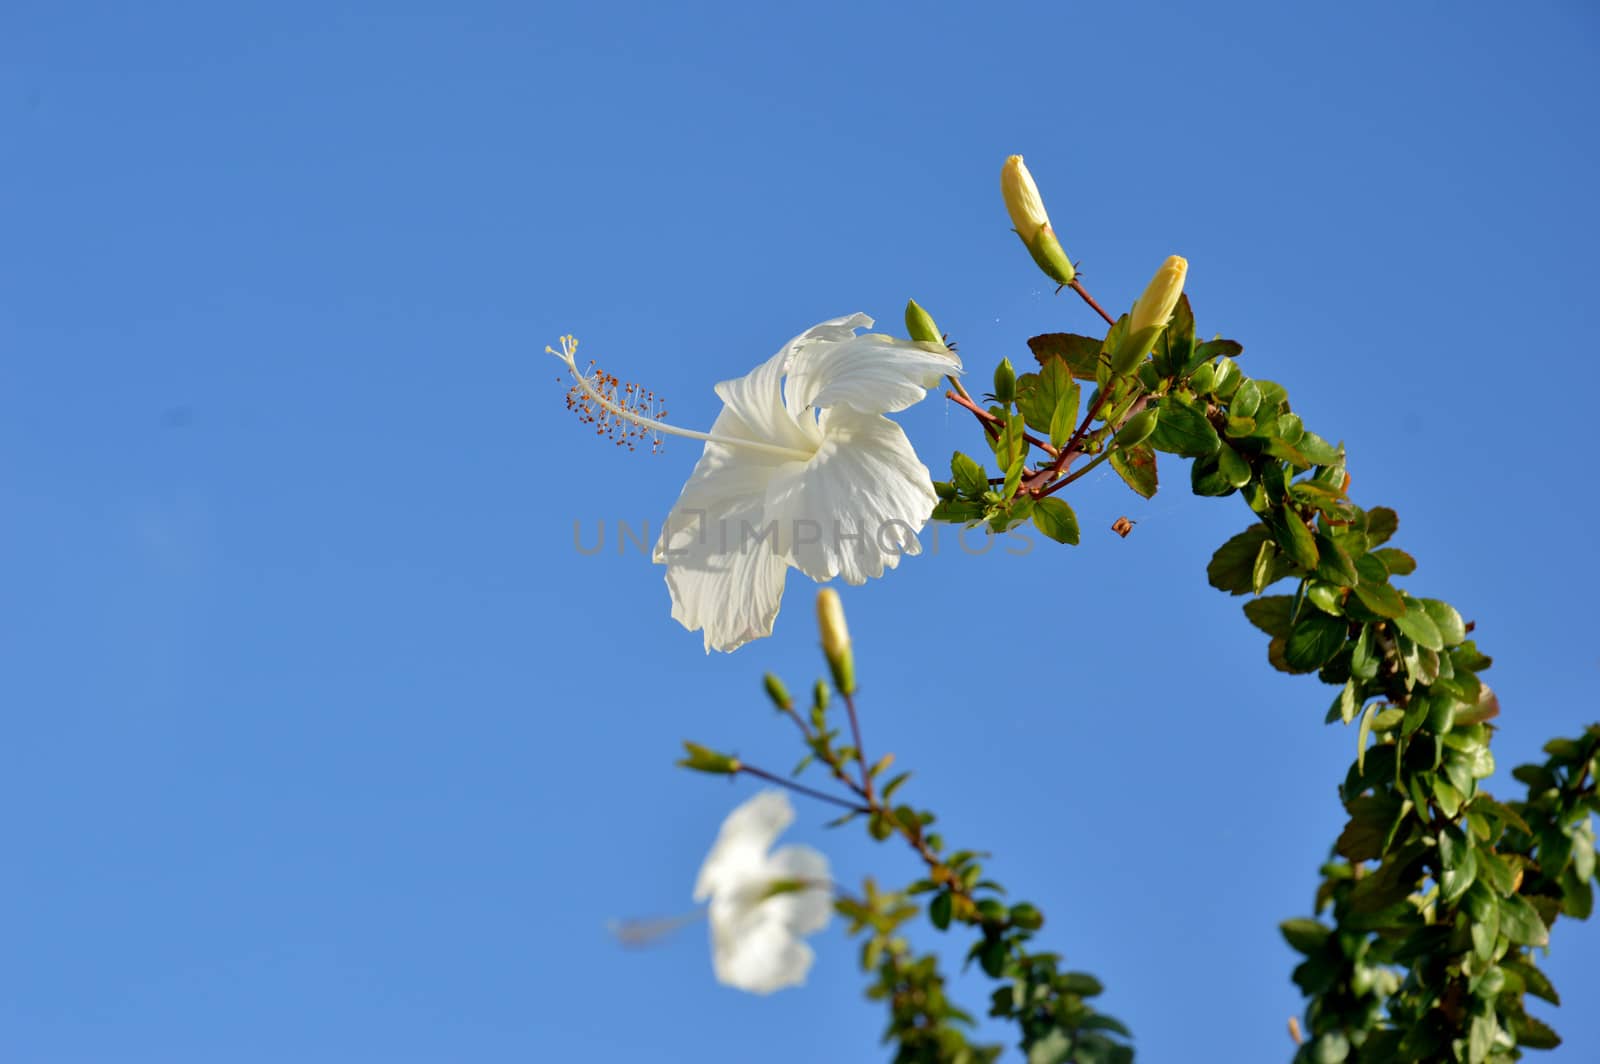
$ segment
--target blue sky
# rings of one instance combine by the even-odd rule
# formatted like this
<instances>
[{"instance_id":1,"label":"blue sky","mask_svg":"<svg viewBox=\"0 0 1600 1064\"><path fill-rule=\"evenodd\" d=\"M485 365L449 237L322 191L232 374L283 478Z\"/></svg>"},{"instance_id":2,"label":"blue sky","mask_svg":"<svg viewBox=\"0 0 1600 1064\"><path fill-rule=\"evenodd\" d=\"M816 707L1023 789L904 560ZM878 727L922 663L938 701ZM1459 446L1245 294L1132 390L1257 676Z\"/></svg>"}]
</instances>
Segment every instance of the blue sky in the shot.
<instances>
[{"instance_id":1,"label":"blue sky","mask_svg":"<svg viewBox=\"0 0 1600 1064\"><path fill-rule=\"evenodd\" d=\"M1581 389L1597 227L1594 70L1600 25L1589 5L1005 5L305 4L46 4L13 0L0 25L0 696L7 724L0 784L0 1056L31 1062L869 1059L884 1017L861 999L852 943L830 928L808 987L759 1000L715 985L701 926L646 952L621 951L603 929L609 917L681 912L721 817L751 791L674 770L677 740L694 737L781 769L797 754L759 695L767 669L800 686L820 672L807 580L794 578L775 636L724 657L672 622L660 571L636 550L576 553L573 526L660 524L698 452L680 440L654 458L600 445L567 416L546 344L570 330L605 367L666 394L675 421L710 425L716 380L742 374L810 323L862 309L894 328L907 296L927 305L980 374L1040 330L1095 328L1082 305L1051 293L1009 231L996 186L1004 156L1025 153L1090 290L1123 308L1168 253L1187 255L1200 330L1242 340L1247 371L1283 382L1310 427L1349 446L1357 501L1396 506L1417 592L1449 599L1476 623L1503 706L1494 791L1552 735L1575 733L1600 704L1590 425ZM972 556L951 543L844 597L859 655L867 745L917 772L906 796L939 811L951 842L991 850L993 873L1048 914L1046 941L1107 982L1106 1008L1133 1025L1143 1060L1283 1060L1286 1017L1301 1008L1276 922L1308 911L1318 866L1342 820L1333 789L1354 751L1354 734L1320 724L1332 690L1266 668L1263 641L1202 575L1211 550L1248 521L1238 502L1193 499L1175 462L1165 491L1146 504L1105 476L1074 487L1084 546ZM1551 960L1567 1061L1600 1058L1600 926L1562 924ZM803 807L791 838L824 848L843 880L909 881L916 865ZM969 419L937 397L900 418L930 466L977 442ZM1055 645L1045 677L1019 684L983 602ZM980 1012L988 994L978 977L959 987ZM1140 521L1126 542L1107 528L1122 513Z\"/></svg>"}]
</instances>

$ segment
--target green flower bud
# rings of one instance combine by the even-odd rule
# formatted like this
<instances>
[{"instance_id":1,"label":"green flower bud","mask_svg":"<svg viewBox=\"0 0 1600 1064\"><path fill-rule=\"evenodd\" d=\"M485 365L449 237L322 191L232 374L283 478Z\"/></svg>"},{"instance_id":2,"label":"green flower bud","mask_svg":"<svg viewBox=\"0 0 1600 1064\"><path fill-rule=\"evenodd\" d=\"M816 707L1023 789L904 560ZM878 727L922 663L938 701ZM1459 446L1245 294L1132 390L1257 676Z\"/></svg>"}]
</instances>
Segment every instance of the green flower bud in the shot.
<instances>
[{"instance_id":1,"label":"green flower bud","mask_svg":"<svg viewBox=\"0 0 1600 1064\"><path fill-rule=\"evenodd\" d=\"M1036 263L1047 276L1064 286L1075 279L1075 268L1054 234L1037 187L1019 154L1008 158L1003 166L1001 183L1002 195L1016 231Z\"/></svg>"},{"instance_id":2,"label":"green flower bud","mask_svg":"<svg viewBox=\"0 0 1600 1064\"><path fill-rule=\"evenodd\" d=\"M683 744L688 755L676 763L691 770L712 774L736 774L742 769L738 759L714 751L701 745L686 741Z\"/></svg>"},{"instance_id":3,"label":"green flower bud","mask_svg":"<svg viewBox=\"0 0 1600 1064\"><path fill-rule=\"evenodd\" d=\"M1129 419L1117 433L1114 439L1116 447L1130 448L1144 442L1155 430L1159 417L1159 408L1148 407Z\"/></svg>"},{"instance_id":4,"label":"green flower bud","mask_svg":"<svg viewBox=\"0 0 1600 1064\"><path fill-rule=\"evenodd\" d=\"M943 347L943 336L931 315L914 300L909 300L905 310L905 323L908 336L915 341L938 344Z\"/></svg>"},{"instance_id":5,"label":"green flower bud","mask_svg":"<svg viewBox=\"0 0 1600 1064\"><path fill-rule=\"evenodd\" d=\"M786 711L792 708L792 700L781 680L769 672L764 678L763 682L766 693L779 711Z\"/></svg>"}]
</instances>

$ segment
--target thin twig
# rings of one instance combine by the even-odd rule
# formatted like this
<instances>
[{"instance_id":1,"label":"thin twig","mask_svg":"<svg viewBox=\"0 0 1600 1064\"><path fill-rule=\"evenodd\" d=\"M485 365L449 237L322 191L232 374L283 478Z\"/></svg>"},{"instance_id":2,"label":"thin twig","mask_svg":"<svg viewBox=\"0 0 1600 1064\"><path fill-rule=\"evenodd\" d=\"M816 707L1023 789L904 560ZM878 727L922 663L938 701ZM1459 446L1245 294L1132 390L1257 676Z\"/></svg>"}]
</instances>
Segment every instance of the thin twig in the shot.
<instances>
[{"instance_id":1,"label":"thin twig","mask_svg":"<svg viewBox=\"0 0 1600 1064\"><path fill-rule=\"evenodd\" d=\"M844 693L843 698L846 705L853 735L856 756L859 763L862 780L862 792L870 807L875 804L872 782L862 743L858 717L852 693Z\"/></svg>"},{"instance_id":2,"label":"thin twig","mask_svg":"<svg viewBox=\"0 0 1600 1064\"><path fill-rule=\"evenodd\" d=\"M872 811L870 807L860 805L827 793L806 786L759 768L740 762L739 771L781 786L800 794L839 806L861 814L867 814Z\"/></svg>"}]
</instances>

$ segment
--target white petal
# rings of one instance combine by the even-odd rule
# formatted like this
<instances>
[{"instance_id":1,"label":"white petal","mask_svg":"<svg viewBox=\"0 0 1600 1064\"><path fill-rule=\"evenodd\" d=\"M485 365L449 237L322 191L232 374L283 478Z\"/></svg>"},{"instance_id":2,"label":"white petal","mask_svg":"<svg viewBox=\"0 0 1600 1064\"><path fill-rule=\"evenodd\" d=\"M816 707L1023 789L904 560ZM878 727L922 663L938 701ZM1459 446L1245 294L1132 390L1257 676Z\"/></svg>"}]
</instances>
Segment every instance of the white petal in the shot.
<instances>
[{"instance_id":1,"label":"white petal","mask_svg":"<svg viewBox=\"0 0 1600 1064\"><path fill-rule=\"evenodd\" d=\"M765 876L768 863L768 851L781 833L793 822L795 814L789 799L781 790L769 789L757 794L740 805L725 819L713 846L702 866L695 889L694 900L701 903L717 892L738 890L747 881Z\"/></svg>"},{"instance_id":2,"label":"white petal","mask_svg":"<svg viewBox=\"0 0 1600 1064\"><path fill-rule=\"evenodd\" d=\"M901 555L921 553L915 534L927 522L937 501L928 469L920 462L900 426L879 415L862 415L848 408L834 408L823 413L823 445L809 464L788 464L775 473L768 492L765 515L779 530L778 548L794 566L821 583L841 574L848 583L859 584L896 566Z\"/></svg>"},{"instance_id":3,"label":"white petal","mask_svg":"<svg viewBox=\"0 0 1600 1064\"><path fill-rule=\"evenodd\" d=\"M799 462L753 450L709 442L672 510L655 547L654 562L667 565L666 579L673 603L672 616L690 630L703 630L706 650L730 651L747 642L770 634L779 608L787 564L777 550L776 536L766 532L765 498L771 479L786 467L800 468ZM726 407L712 428L715 434L753 436L754 428L731 407Z\"/></svg>"},{"instance_id":4,"label":"white petal","mask_svg":"<svg viewBox=\"0 0 1600 1064\"><path fill-rule=\"evenodd\" d=\"M717 383L714 390L726 405L712 433L750 439L802 450L814 449L819 439L813 417L796 417L785 404L783 394L783 379L791 354L787 347L743 377Z\"/></svg>"},{"instance_id":5,"label":"white petal","mask_svg":"<svg viewBox=\"0 0 1600 1064\"><path fill-rule=\"evenodd\" d=\"M843 405L866 415L899 411L919 401L945 374L959 374L963 368L957 356L940 346L872 334L834 341L821 340L798 343L788 364L784 396L790 412L799 418L806 407L826 408Z\"/></svg>"},{"instance_id":6,"label":"white petal","mask_svg":"<svg viewBox=\"0 0 1600 1064\"><path fill-rule=\"evenodd\" d=\"M810 947L798 939L779 921L761 916L759 909L744 915L744 919L731 923L717 921L714 907L711 925L714 973L720 982L752 993L765 994L787 987L803 984L814 960L814 953Z\"/></svg>"},{"instance_id":7,"label":"white petal","mask_svg":"<svg viewBox=\"0 0 1600 1064\"><path fill-rule=\"evenodd\" d=\"M832 890L825 884L831 884L831 869L826 856L811 847L797 844L783 847L773 852L768 861L766 870L771 880L800 880L819 885L813 888L774 895L762 903L763 908L772 908L774 917L797 936L818 932L827 925L833 912Z\"/></svg>"}]
</instances>

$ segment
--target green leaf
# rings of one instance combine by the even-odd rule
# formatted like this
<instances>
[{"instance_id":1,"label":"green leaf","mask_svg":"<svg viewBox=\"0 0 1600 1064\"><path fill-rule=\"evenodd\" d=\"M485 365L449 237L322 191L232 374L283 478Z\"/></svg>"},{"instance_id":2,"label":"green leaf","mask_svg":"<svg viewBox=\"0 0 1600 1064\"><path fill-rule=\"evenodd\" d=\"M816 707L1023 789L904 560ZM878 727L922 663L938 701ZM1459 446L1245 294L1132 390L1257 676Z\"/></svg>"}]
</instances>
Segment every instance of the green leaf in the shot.
<instances>
[{"instance_id":1,"label":"green leaf","mask_svg":"<svg viewBox=\"0 0 1600 1064\"><path fill-rule=\"evenodd\" d=\"M1027 1064L1068 1064L1073 1061L1075 1049L1073 1038L1059 1027L1050 1029L1041 1036L1036 1038L1027 1048Z\"/></svg>"},{"instance_id":2,"label":"green leaf","mask_svg":"<svg viewBox=\"0 0 1600 1064\"><path fill-rule=\"evenodd\" d=\"M1311 581L1306 590L1306 598L1315 607L1333 616L1344 616L1342 605L1344 596L1339 588L1332 584L1321 581Z\"/></svg>"},{"instance_id":3,"label":"green leaf","mask_svg":"<svg viewBox=\"0 0 1600 1064\"><path fill-rule=\"evenodd\" d=\"M1356 713L1361 707L1362 700L1357 679L1351 679L1346 681L1330 708L1326 721L1340 720L1347 725L1353 720Z\"/></svg>"},{"instance_id":4,"label":"green leaf","mask_svg":"<svg viewBox=\"0 0 1600 1064\"><path fill-rule=\"evenodd\" d=\"M979 964L983 971L992 978L999 978L1004 974L1006 963L1009 958L1009 948L1005 940L997 938L983 942L978 955Z\"/></svg>"},{"instance_id":5,"label":"green leaf","mask_svg":"<svg viewBox=\"0 0 1600 1064\"><path fill-rule=\"evenodd\" d=\"M1470 1020L1468 1036L1467 1064L1483 1064L1488 1058L1498 1026L1492 1013L1476 1013Z\"/></svg>"},{"instance_id":6,"label":"green leaf","mask_svg":"<svg viewBox=\"0 0 1600 1064\"><path fill-rule=\"evenodd\" d=\"M1358 773L1364 773L1364 766L1374 718L1378 710L1378 702L1367 705L1362 715L1358 730L1358 752L1357 769Z\"/></svg>"},{"instance_id":7,"label":"green leaf","mask_svg":"<svg viewBox=\"0 0 1600 1064\"><path fill-rule=\"evenodd\" d=\"M1297 671L1307 672L1314 671L1334 656L1345 642L1348 630L1347 622L1318 612L1312 612L1301 617L1288 637L1284 652L1285 661Z\"/></svg>"},{"instance_id":8,"label":"green leaf","mask_svg":"<svg viewBox=\"0 0 1600 1064\"><path fill-rule=\"evenodd\" d=\"M1517 973L1522 979L1526 992L1557 1007L1561 1005L1560 995L1548 978L1528 957L1506 958L1502 966Z\"/></svg>"},{"instance_id":9,"label":"green leaf","mask_svg":"<svg viewBox=\"0 0 1600 1064\"><path fill-rule=\"evenodd\" d=\"M1514 1024L1518 1046L1534 1049L1553 1049L1562 1045L1562 1040L1556 1032L1541 1020L1524 1014L1516 1019Z\"/></svg>"},{"instance_id":10,"label":"green leaf","mask_svg":"<svg viewBox=\"0 0 1600 1064\"><path fill-rule=\"evenodd\" d=\"M1406 552L1397 548L1381 548L1372 552L1384 566L1389 574L1397 576L1409 575L1415 571L1416 563L1413 557Z\"/></svg>"},{"instance_id":11,"label":"green leaf","mask_svg":"<svg viewBox=\"0 0 1600 1064\"><path fill-rule=\"evenodd\" d=\"M1081 390L1076 383L1067 378L1066 385L1059 391L1057 401L1048 428L1051 445L1058 448L1062 447L1071 439L1076 427L1080 402Z\"/></svg>"},{"instance_id":12,"label":"green leaf","mask_svg":"<svg viewBox=\"0 0 1600 1064\"><path fill-rule=\"evenodd\" d=\"M1501 931L1514 943L1530 946L1544 946L1548 944L1548 929L1533 906L1521 894L1504 899L1501 906Z\"/></svg>"},{"instance_id":13,"label":"green leaf","mask_svg":"<svg viewBox=\"0 0 1600 1064\"><path fill-rule=\"evenodd\" d=\"M1256 381L1247 379L1242 381L1232 395L1228 413L1231 417L1254 418L1261 404L1261 393Z\"/></svg>"},{"instance_id":14,"label":"green leaf","mask_svg":"<svg viewBox=\"0 0 1600 1064\"><path fill-rule=\"evenodd\" d=\"M1375 615L1384 618L1395 619L1405 615L1407 606L1399 591L1387 583L1388 573L1379 560L1369 554L1355 560L1360 580L1354 590L1358 601Z\"/></svg>"},{"instance_id":15,"label":"green leaf","mask_svg":"<svg viewBox=\"0 0 1600 1064\"><path fill-rule=\"evenodd\" d=\"M1081 972L1068 972L1058 978L1057 983L1058 989L1063 993L1074 994L1083 998L1091 998L1101 995L1104 989L1102 982L1096 977L1090 974Z\"/></svg>"},{"instance_id":16,"label":"green leaf","mask_svg":"<svg viewBox=\"0 0 1600 1064\"><path fill-rule=\"evenodd\" d=\"M1235 358L1242 354L1243 349L1241 344L1235 341L1227 339L1214 339L1197 345L1193 359L1196 365L1219 358Z\"/></svg>"},{"instance_id":17,"label":"green leaf","mask_svg":"<svg viewBox=\"0 0 1600 1064\"><path fill-rule=\"evenodd\" d=\"M931 515L934 520L953 523L968 523L977 521L982 518L985 510L984 503L968 500L944 500L936 505Z\"/></svg>"},{"instance_id":18,"label":"green leaf","mask_svg":"<svg viewBox=\"0 0 1600 1064\"><path fill-rule=\"evenodd\" d=\"M1279 636L1288 637L1292 631L1295 601L1295 596L1275 595L1254 599L1244 605L1244 612L1251 623L1270 636Z\"/></svg>"},{"instance_id":19,"label":"green leaf","mask_svg":"<svg viewBox=\"0 0 1600 1064\"><path fill-rule=\"evenodd\" d=\"M1149 441L1153 449L1191 457L1206 457L1216 452L1221 444L1220 439L1203 412L1195 406L1169 395L1160 404L1160 417Z\"/></svg>"},{"instance_id":20,"label":"green leaf","mask_svg":"<svg viewBox=\"0 0 1600 1064\"><path fill-rule=\"evenodd\" d=\"M1302 954L1309 955L1321 949L1331 933L1330 928L1314 918L1296 918L1283 921L1279 926L1280 931L1289 945Z\"/></svg>"},{"instance_id":21,"label":"green leaf","mask_svg":"<svg viewBox=\"0 0 1600 1064\"><path fill-rule=\"evenodd\" d=\"M1150 498L1156 493L1158 486L1157 470L1155 453L1147 442L1131 448L1121 448L1114 452L1109 460L1112 467L1129 487L1144 498Z\"/></svg>"},{"instance_id":22,"label":"green leaf","mask_svg":"<svg viewBox=\"0 0 1600 1064\"><path fill-rule=\"evenodd\" d=\"M1193 460L1190 469L1191 489L1194 495L1204 497L1223 497L1233 494L1237 489L1221 471L1217 456L1210 456Z\"/></svg>"},{"instance_id":23,"label":"green leaf","mask_svg":"<svg viewBox=\"0 0 1600 1064\"><path fill-rule=\"evenodd\" d=\"M1374 795L1359 795L1345 804L1350 817L1335 844L1335 852L1353 862L1380 859L1398 818L1403 815L1407 806L1402 800L1392 795Z\"/></svg>"},{"instance_id":24,"label":"green leaf","mask_svg":"<svg viewBox=\"0 0 1600 1064\"><path fill-rule=\"evenodd\" d=\"M1325 533L1319 532L1314 535L1318 554L1317 573L1318 577L1330 583L1349 588L1357 586L1359 582L1359 575L1354 563L1348 553L1330 536Z\"/></svg>"},{"instance_id":25,"label":"green leaf","mask_svg":"<svg viewBox=\"0 0 1600 1064\"><path fill-rule=\"evenodd\" d=\"M1276 523L1269 519L1269 524L1276 524L1274 539L1294 563L1308 570L1316 570L1320 558L1313 533L1299 516L1291 512L1284 512Z\"/></svg>"},{"instance_id":26,"label":"green leaf","mask_svg":"<svg viewBox=\"0 0 1600 1064\"><path fill-rule=\"evenodd\" d=\"M1163 376L1186 376L1198 363L1190 363L1195 350L1194 321L1192 310L1187 295L1180 295L1179 300L1157 347L1157 366Z\"/></svg>"},{"instance_id":27,"label":"green leaf","mask_svg":"<svg viewBox=\"0 0 1600 1064\"><path fill-rule=\"evenodd\" d=\"M1231 446L1224 442L1220 444L1216 457L1220 474L1232 487L1241 488L1250 482L1252 471L1247 461Z\"/></svg>"},{"instance_id":28,"label":"green leaf","mask_svg":"<svg viewBox=\"0 0 1600 1064\"><path fill-rule=\"evenodd\" d=\"M1255 524L1231 538L1215 552L1207 567L1208 582L1216 589L1235 595L1249 594L1253 588L1253 575L1261 547L1269 541L1269 533L1265 524Z\"/></svg>"},{"instance_id":29,"label":"green leaf","mask_svg":"<svg viewBox=\"0 0 1600 1064\"><path fill-rule=\"evenodd\" d=\"M1294 442L1295 448L1314 465L1327 466L1340 462L1340 452L1321 437L1314 433L1305 431Z\"/></svg>"},{"instance_id":30,"label":"green leaf","mask_svg":"<svg viewBox=\"0 0 1600 1064\"><path fill-rule=\"evenodd\" d=\"M1102 346L1102 339L1070 333L1051 333L1031 337L1027 344L1042 366L1055 359L1061 360L1072 376L1080 380L1095 380Z\"/></svg>"},{"instance_id":31,"label":"green leaf","mask_svg":"<svg viewBox=\"0 0 1600 1064\"><path fill-rule=\"evenodd\" d=\"M959 490L964 494L970 496L981 496L988 488L987 474L980 464L963 453L955 452L952 457L951 464L953 480Z\"/></svg>"},{"instance_id":32,"label":"green leaf","mask_svg":"<svg viewBox=\"0 0 1600 1064\"><path fill-rule=\"evenodd\" d=\"M1065 363L1057 358L1043 364L1039 373L1026 374L1018 378L1016 386L1016 403L1028 426L1041 433L1051 433L1053 422L1065 400L1070 399L1070 419L1075 421L1078 387Z\"/></svg>"},{"instance_id":33,"label":"green leaf","mask_svg":"<svg viewBox=\"0 0 1600 1064\"><path fill-rule=\"evenodd\" d=\"M948 891L941 891L930 900L928 907L928 913L930 921L936 928L942 931L947 929L951 921L952 907L952 897Z\"/></svg>"},{"instance_id":34,"label":"green leaf","mask_svg":"<svg viewBox=\"0 0 1600 1064\"><path fill-rule=\"evenodd\" d=\"M1370 548L1378 547L1392 537L1398 527L1398 517L1394 510L1384 507L1377 507L1366 512L1366 531Z\"/></svg>"},{"instance_id":35,"label":"green leaf","mask_svg":"<svg viewBox=\"0 0 1600 1064\"><path fill-rule=\"evenodd\" d=\"M1053 495L1036 501L1032 515L1033 524L1045 535L1058 542L1076 546L1079 542L1080 534L1077 518L1069 504Z\"/></svg>"},{"instance_id":36,"label":"green leaf","mask_svg":"<svg viewBox=\"0 0 1600 1064\"><path fill-rule=\"evenodd\" d=\"M1419 645L1435 651L1442 650L1444 643L1441 634L1421 602L1414 599L1407 599L1405 613L1395 619L1397 627L1408 637Z\"/></svg>"},{"instance_id":37,"label":"green leaf","mask_svg":"<svg viewBox=\"0 0 1600 1064\"><path fill-rule=\"evenodd\" d=\"M1466 637L1465 625L1459 613L1447 603L1433 599L1418 600L1436 627L1444 645L1449 646L1460 644Z\"/></svg>"},{"instance_id":38,"label":"green leaf","mask_svg":"<svg viewBox=\"0 0 1600 1064\"><path fill-rule=\"evenodd\" d=\"M1440 878L1441 900L1446 904L1452 904L1463 896L1476 878L1477 868L1475 848L1458 829L1451 827L1441 832L1439 838L1440 856L1444 869Z\"/></svg>"}]
</instances>

